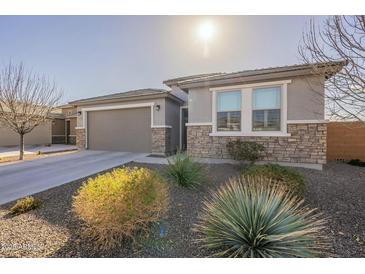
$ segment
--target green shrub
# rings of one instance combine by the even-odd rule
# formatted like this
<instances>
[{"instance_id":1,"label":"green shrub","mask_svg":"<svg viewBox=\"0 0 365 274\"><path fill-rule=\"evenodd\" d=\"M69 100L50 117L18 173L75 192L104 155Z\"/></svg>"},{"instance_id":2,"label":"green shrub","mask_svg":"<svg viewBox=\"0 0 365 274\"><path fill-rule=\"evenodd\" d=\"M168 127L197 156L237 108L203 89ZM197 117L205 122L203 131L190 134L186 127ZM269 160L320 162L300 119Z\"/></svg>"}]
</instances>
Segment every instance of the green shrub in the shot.
<instances>
[{"instance_id":1,"label":"green shrub","mask_svg":"<svg viewBox=\"0 0 365 274\"><path fill-rule=\"evenodd\" d=\"M292 168L281 166L277 164L267 164L263 165L256 165L250 166L242 170L242 174L248 176L259 176L266 177L272 179L270 183L277 183L284 186L289 190L298 196L303 197L305 190L305 183L304 176Z\"/></svg>"},{"instance_id":2,"label":"green shrub","mask_svg":"<svg viewBox=\"0 0 365 274\"><path fill-rule=\"evenodd\" d=\"M189 188L195 188L203 182L205 178L204 169L202 165L194 161L188 156L181 153L177 153L176 155L172 156L172 158L168 160L168 164L165 170L166 175L170 181L181 186Z\"/></svg>"},{"instance_id":3,"label":"green shrub","mask_svg":"<svg viewBox=\"0 0 365 274\"><path fill-rule=\"evenodd\" d=\"M321 215L303 206L303 201L289 194L278 185L267 188L266 178L252 177L236 177L213 194L211 199L204 203L203 213L199 218L199 222L194 229L200 234L198 242L204 247L213 251L214 256L225 257L312 257L319 256L327 247L327 241L323 234L325 221L321 219Z\"/></svg>"},{"instance_id":4,"label":"green shrub","mask_svg":"<svg viewBox=\"0 0 365 274\"><path fill-rule=\"evenodd\" d=\"M10 214L15 215L16 215L27 212L34 209L39 207L41 204L40 200L30 196L27 197L23 198L16 201L16 202L10 209Z\"/></svg>"},{"instance_id":5,"label":"green shrub","mask_svg":"<svg viewBox=\"0 0 365 274\"><path fill-rule=\"evenodd\" d=\"M87 235L93 237L102 249L112 248L116 246L121 242L122 238L133 238L136 231L146 230L150 224L159 220L166 213L168 204L168 188L162 177L155 172L144 168L120 168L88 180L78 191L73 201L73 208L76 214L86 223L87 227L85 231Z\"/></svg>"},{"instance_id":6,"label":"green shrub","mask_svg":"<svg viewBox=\"0 0 365 274\"><path fill-rule=\"evenodd\" d=\"M227 149L229 153L234 160L243 161L248 161L252 164L260 158L260 153L264 151L264 146L255 142L252 142L237 140L233 141L231 141L227 143Z\"/></svg>"},{"instance_id":7,"label":"green shrub","mask_svg":"<svg viewBox=\"0 0 365 274\"><path fill-rule=\"evenodd\" d=\"M347 164L351 165L363 167L365 167L365 162L364 162L359 159L353 159L347 162L349 163Z\"/></svg>"}]
</instances>

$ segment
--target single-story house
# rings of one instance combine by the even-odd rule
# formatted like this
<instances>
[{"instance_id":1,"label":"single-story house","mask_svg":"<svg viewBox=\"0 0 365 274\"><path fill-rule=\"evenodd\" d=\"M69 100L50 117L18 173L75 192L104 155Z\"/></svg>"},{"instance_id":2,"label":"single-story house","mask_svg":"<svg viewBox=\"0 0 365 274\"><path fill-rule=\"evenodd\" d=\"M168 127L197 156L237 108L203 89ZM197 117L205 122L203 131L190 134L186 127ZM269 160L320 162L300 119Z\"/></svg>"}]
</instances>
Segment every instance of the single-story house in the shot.
<instances>
[{"instance_id":1,"label":"single-story house","mask_svg":"<svg viewBox=\"0 0 365 274\"><path fill-rule=\"evenodd\" d=\"M24 135L24 145L34 145L51 144L52 126L52 116L44 122L36 127L30 132ZM20 142L20 135L8 127L5 121L0 120L0 147L9 147L18 146ZM4 112L5 117L13 117L15 111L18 118L21 117L23 109L24 104L18 102L12 105L12 112L7 104L0 103L2 111L5 111L0 114L1 116ZM16 121L20 124L21 119Z\"/></svg>"},{"instance_id":2,"label":"single-story house","mask_svg":"<svg viewBox=\"0 0 365 274\"><path fill-rule=\"evenodd\" d=\"M76 107L69 105L65 105L56 108L51 114L48 120L40 125L34 128L31 132L24 135L24 141L25 145L39 145L62 144L76 144L76 135L75 131L76 123ZM19 145L19 135L4 125L0 124L0 147L10 147Z\"/></svg>"},{"instance_id":3,"label":"single-story house","mask_svg":"<svg viewBox=\"0 0 365 274\"><path fill-rule=\"evenodd\" d=\"M24 145L36 145L51 144L52 140L52 124L51 120L38 126L29 133L24 136ZM0 147L5 147L18 146L20 141L19 135L10 129L0 124Z\"/></svg>"},{"instance_id":4,"label":"single-story house","mask_svg":"<svg viewBox=\"0 0 365 274\"><path fill-rule=\"evenodd\" d=\"M311 65L298 65L251 70L232 73L210 73L177 78L164 81L169 90L155 89L142 89L73 101L68 104L77 109L76 144L81 149L141 152L160 154L168 154L180 149L186 149L187 153L195 157L218 158L230 158L225 145L231 140L238 139L257 142L265 146L264 160L317 167L326 163L326 140L327 130L324 106L324 82L343 67L344 62L333 62L331 72L324 75L322 70L329 66L316 63L316 69Z\"/></svg>"}]
</instances>

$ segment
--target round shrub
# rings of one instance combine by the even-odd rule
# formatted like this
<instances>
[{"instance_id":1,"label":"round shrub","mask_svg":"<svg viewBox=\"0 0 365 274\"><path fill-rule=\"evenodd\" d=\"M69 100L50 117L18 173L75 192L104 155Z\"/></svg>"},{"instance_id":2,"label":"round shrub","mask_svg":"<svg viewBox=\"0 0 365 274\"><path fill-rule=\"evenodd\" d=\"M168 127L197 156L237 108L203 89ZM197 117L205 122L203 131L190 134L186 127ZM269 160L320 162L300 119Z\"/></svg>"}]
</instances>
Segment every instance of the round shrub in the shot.
<instances>
[{"instance_id":1,"label":"round shrub","mask_svg":"<svg viewBox=\"0 0 365 274\"><path fill-rule=\"evenodd\" d=\"M41 205L41 201L31 196L27 196L27 197L17 200L15 204L10 208L10 214L15 215L21 214L37 208Z\"/></svg>"},{"instance_id":2,"label":"round shrub","mask_svg":"<svg viewBox=\"0 0 365 274\"><path fill-rule=\"evenodd\" d=\"M261 144L255 142L243 141L239 140L235 140L233 141L228 142L226 146L229 154L231 155L234 160L241 161L249 161L251 165L252 164L259 159L260 159L261 153L265 151L265 147Z\"/></svg>"},{"instance_id":3,"label":"round shrub","mask_svg":"<svg viewBox=\"0 0 365 274\"><path fill-rule=\"evenodd\" d=\"M279 164L267 164L263 165L257 165L249 166L242 171L242 174L246 176L253 176L266 177L273 180L267 180L267 182L276 183L281 185L285 187L294 194L303 197L305 190L305 181L303 175L291 168L278 165Z\"/></svg>"},{"instance_id":4,"label":"round shrub","mask_svg":"<svg viewBox=\"0 0 365 274\"><path fill-rule=\"evenodd\" d=\"M199 241L203 247L213 251L214 256L227 257L318 257L327 246L326 238L322 234L324 227L324 221L319 214L310 209L303 206L303 201L290 194L278 185L267 187L267 178L251 177L238 177L232 179L212 195L211 199L204 203L203 212L195 229L200 235Z\"/></svg>"},{"instance_id":5,"label":"round shrub","mask_svg":"<svg viewBox=\"0 0 365 274\"><path fill-rule=\"evenodd\" d=\"M88 180L78 191L73 201L73 208L75 212L87 225L86 232L95 239L102 249L114 247L120 243L123 237L133 237L134 232L147 229L149 224L158 220L166 213L168 205L168 188L161 176L150 170L143 168L120 168Z\"/></svg>"}]
</instances>

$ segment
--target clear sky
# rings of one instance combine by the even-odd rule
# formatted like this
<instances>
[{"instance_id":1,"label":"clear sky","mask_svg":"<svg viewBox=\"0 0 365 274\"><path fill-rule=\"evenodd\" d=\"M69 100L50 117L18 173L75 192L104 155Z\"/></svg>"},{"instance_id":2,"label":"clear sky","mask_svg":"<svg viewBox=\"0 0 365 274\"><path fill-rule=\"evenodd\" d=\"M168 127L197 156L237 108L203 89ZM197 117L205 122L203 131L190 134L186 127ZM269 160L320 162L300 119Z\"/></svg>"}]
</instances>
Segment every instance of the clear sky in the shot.
<instances>
[{"instance_id":1,"label":"clear sky","mask_svg":"<svg viewBox=\"0 0 365 274\"><path fill-rule=\"evenodd\" d=\"M22 61L27 67L46 74L55 79L57 83L64 91L64 101L101 95L141 88L164 88L162 81L171 78L194 74L213 72L228 72L273 66L294 64L299 62L297 48L302 33L310 17L298 16L139 16L0 16L0 65L6 64L10 59L15 62ZM204 44L197 31L200 24L208 19L212 23L216 31L208 44L208 54L204 54Z\"/></svg>"}]
</instances>

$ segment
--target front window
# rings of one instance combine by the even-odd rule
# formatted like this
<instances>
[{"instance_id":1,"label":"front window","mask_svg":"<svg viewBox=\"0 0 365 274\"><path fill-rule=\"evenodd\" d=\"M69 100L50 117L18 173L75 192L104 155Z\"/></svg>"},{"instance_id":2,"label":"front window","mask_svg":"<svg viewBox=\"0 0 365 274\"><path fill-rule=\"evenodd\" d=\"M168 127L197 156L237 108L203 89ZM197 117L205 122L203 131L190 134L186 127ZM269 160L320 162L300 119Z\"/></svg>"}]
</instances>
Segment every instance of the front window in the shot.
<instances>
[{"instance_id":1,"label":"front window","mask_svg":"<svg viewBox=\"0 0 365 274\"><path fill-rule=\"evenodd\" d=\"M241 131L241 91L230 91L228 92L217 92L217 131Z\"/></svg>"},{"instance_id":2,"label":"front window","mask_svg":"<svg viewBox=\"0 0 365 274\"><path fill-rule=\"evenodd\" d=\"M280 131L281 111L281 87L271 87L269 88L255 88L253 91L253 123L252 127L253 131Z\"/></svg>"}]
</instances>

